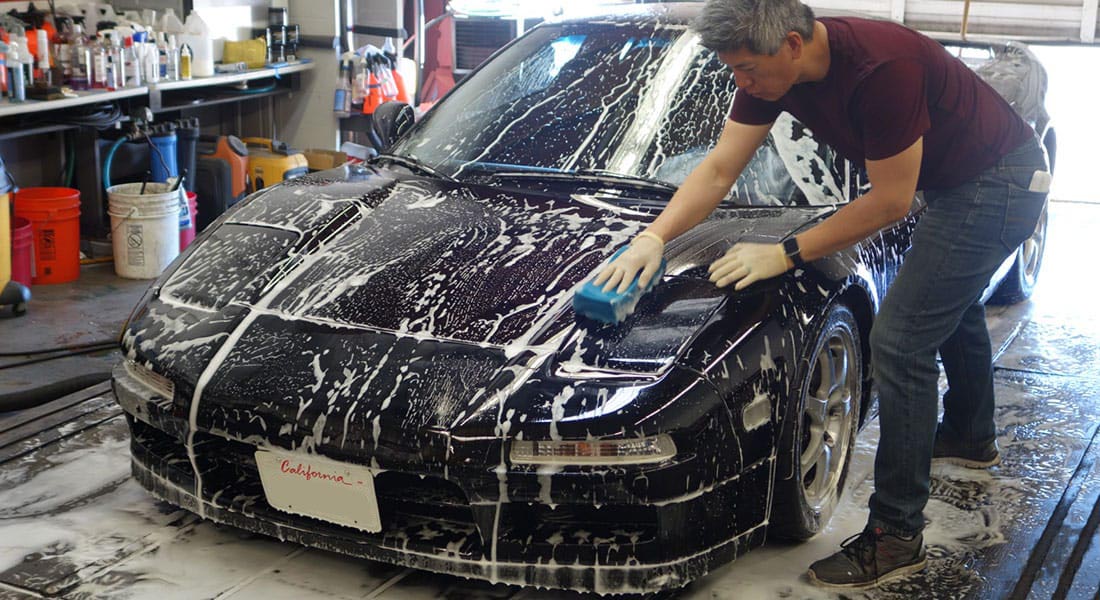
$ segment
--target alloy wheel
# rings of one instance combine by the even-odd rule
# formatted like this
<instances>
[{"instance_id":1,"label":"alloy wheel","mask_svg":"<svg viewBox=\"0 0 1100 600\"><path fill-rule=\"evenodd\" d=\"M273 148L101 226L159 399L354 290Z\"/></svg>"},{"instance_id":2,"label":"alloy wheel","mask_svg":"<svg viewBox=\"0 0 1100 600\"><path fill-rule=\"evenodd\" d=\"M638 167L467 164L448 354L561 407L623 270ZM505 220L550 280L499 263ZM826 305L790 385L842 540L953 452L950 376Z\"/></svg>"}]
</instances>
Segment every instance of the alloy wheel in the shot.
<instances>
[{"instance_id":1,"label":"alloy wheel","mask_svg":"<svg viewBox=\"0 0 1100 600\"><path fill-rule=\"evenodd\" d=\"M850 451L851 428L855 426L851 417L854 409L859 387L856 350L851 330L842 326L836 326L830 331L818 352L803 406L802 450L800 455L802 482L807 503L815 511L820 511L835 492L847 461L847 455Z\"/></svg>"}]
</instances>

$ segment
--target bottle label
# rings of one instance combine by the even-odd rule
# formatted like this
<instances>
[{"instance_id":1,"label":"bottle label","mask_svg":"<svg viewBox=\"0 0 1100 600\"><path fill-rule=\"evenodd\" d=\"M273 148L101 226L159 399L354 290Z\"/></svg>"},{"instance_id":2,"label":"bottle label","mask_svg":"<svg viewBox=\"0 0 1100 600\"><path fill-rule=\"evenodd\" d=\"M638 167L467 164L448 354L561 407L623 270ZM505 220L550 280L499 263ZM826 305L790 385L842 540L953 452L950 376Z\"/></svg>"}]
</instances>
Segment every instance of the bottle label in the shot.
<instances>
[{"instance_id":1,"label":"bottle label","mask_svg":"<svg viewBox=\"0 0 1100 600\"><path fill-rule=\"evenodd\" d=\"M336 88L335 92L334 101L334 112L344 112L345 110L344 106L346 98L347 92L345 89Z\"/></svg>"}]
</instances>

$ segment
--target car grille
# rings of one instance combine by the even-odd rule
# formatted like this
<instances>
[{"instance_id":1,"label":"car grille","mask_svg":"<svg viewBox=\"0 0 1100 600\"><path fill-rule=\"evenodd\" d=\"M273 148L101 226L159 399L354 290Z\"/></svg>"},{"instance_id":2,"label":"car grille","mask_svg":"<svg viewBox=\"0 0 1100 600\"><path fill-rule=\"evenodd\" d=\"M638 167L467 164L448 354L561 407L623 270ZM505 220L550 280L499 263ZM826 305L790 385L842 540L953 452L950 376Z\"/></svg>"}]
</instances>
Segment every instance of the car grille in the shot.
<instances>
[{"instance_id":1,"label":"car grille","mask_svg":"<svg viewBox=\"0 0 1100 600\"><path fill-rule=\"evenodd\" d=\"M651 506L546 505L534 503L503 503L499 518L481 519L481 526L490 529L481 536L478 519L459 485L436 476L387 471L377 474L374 481L384 531L373 534L311 518L283 513L267 504L255 463L253 446L200 432L195 435L195 457L202 474L204 500L218 507L272 522L314 532L322 536L401 550L441 554L469 560L484 560L492 546L481 538L491 536L494 522L498 528L496 546L499 558L535 563L566 559L591 564L626 564L648 554L659 560L661 549L657 541L657 511ZM180 440L130 417L134 460L189 494L194 492L194 475L185 446ZM336 545L333 549L370 557L369 552ZM154 483L144 480L135 467L140 482L156 492Z\"/></svg>"}]
</instances>

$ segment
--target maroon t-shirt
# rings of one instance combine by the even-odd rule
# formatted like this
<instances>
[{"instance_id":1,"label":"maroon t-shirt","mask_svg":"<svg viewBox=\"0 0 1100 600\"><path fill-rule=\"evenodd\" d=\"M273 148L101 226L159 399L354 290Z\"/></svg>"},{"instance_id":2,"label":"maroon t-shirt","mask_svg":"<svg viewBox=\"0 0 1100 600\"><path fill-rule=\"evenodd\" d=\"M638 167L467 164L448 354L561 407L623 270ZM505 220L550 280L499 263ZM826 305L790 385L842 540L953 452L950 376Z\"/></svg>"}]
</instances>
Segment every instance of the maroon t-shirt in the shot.
<instances>
[{"instance_id":1,"label":"maroon t-shirt","mask_svg":"<svg viewBox=\"0 0 1100 600\"><path fill-rule=\"evenodd\" d=\"M768 124L785 110L811 129L817 138L833 147L841 155L861 165L864 160L877 160L896 155L924 136L918 189L942 189L960 185L996 163L998 159L1024 142L1033 132L1004 99L962 62L947 52L940 43L906 27L889 22L856 18L819 18L828 31L831 61L825 80L794 85L785 96L774 102L758 99L740 91L735 95L729 119L746 124Z\"/></svg>"}]
</instances>

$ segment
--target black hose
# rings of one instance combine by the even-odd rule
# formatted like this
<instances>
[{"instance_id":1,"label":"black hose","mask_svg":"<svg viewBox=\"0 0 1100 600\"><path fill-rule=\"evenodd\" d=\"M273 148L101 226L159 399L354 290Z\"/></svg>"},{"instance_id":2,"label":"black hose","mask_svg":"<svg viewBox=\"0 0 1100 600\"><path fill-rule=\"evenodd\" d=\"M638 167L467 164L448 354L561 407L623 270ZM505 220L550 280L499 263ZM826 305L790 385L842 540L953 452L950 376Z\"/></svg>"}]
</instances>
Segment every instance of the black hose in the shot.
<instances>
[{"instance_id":1,"label":"black hose","mask_svg":"<svg viewBox=\"0 0 1100 600\"><path fill-rule=\"evenodd\" d=\"M54 348L30 350L15 352L0 352L0 357L16 357L37 355L88 348L95 346L117 345L117 340L113 339L105 339L92 342L88 342L79 344L60 346Z\"/></svg>"},{"instance_id":2,"label":"black hose","mask_svg":"<svg viewBox=\"0 0 1100 600\"><path fill-rule=\"evenodd\" d=\"M110 346L106 345L102 346L70 351L62 354L47 356L1 365L0 366L0 371L12 368L58 359L108 350L117 350L117 344L112 342Z\"/></svg>"},{"instance_id":3,"label":"black hose","mask_svg":"<svg viewBox=\"0 0 1100 600\"><path fill-rule=\"evenodd\" d=\"M64 396L92 386L107 380L111 377L109 372L97 372L67 379L28 390L0 395L0 413L26 409L35 407Z\"/></svg>"}]
</instances>

